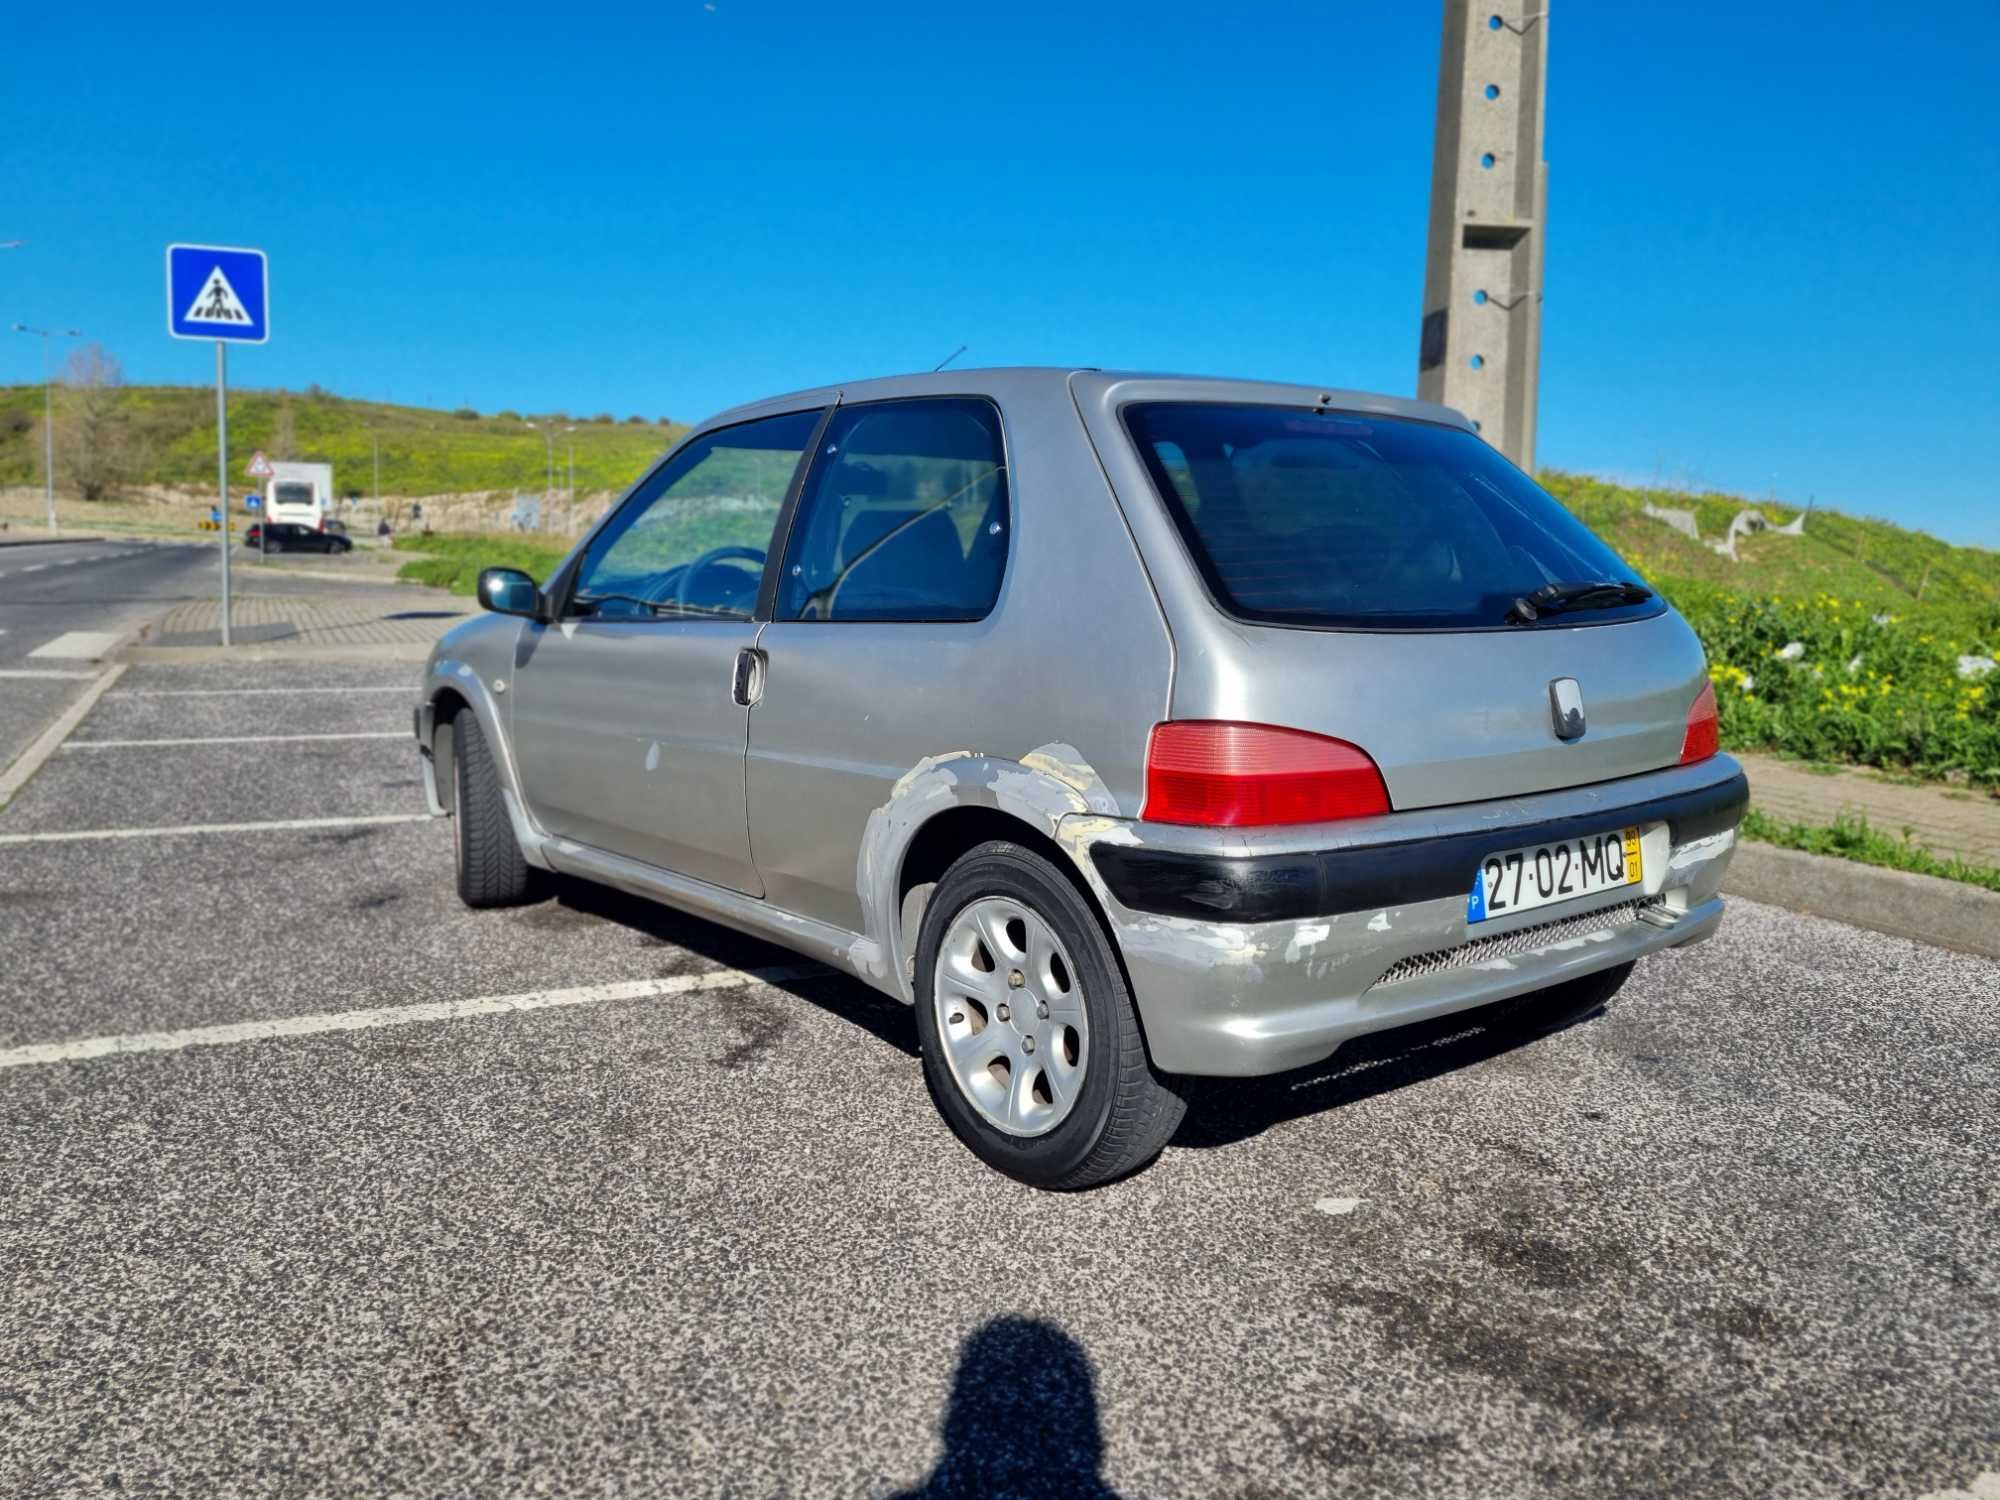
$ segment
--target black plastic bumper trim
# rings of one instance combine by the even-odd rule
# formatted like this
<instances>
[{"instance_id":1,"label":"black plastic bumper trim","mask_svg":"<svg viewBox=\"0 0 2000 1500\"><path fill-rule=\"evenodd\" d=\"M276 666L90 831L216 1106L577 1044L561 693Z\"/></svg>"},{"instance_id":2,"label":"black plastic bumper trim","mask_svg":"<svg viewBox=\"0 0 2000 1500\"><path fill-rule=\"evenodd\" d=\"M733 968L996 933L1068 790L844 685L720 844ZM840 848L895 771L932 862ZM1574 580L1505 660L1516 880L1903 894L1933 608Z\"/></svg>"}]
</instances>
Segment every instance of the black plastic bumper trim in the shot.
<instances>
[{"instance_id":1,"label":"black plastic bumper trim","mask_svg":"<svg viewBox=\"0 0 2000 1500\"><path fill-rule=\"evenodd\" d=\"M1091 846L1092 859L1113 896L1128 908L1153 914L1245 923L1300 919L1411 904L1468 893L1472 870L1493 850L1541 844L1632 825L1666 821L1673 843L1680 844L1736 827L1748 806L1748 780L1741 774L1706 787L1565 817L1400 842L1318 851L1236 857L1098 843Z\"/></svg>"}]
</instances>

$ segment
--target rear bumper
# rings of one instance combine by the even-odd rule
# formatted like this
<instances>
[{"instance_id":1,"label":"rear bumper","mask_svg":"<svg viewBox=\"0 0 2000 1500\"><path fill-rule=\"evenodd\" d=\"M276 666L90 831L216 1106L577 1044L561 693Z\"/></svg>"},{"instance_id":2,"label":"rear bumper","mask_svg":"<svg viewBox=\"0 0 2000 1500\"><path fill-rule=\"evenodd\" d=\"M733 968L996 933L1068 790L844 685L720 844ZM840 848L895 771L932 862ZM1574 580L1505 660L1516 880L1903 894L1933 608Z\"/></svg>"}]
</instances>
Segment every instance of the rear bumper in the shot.
<instances>
[{"instance_id":1,"label":"rear bumper","mask_svg":"<svg viewBox=\"0 0 2000 1500\"><path fill-rule=\"evenodd\" d=\"M1099 842L1091 851L1095 866L1113 895L1132 911L1204 919L1267 922L1394 906L1466 894L1472 872L1496 848L1536 845L1606 831L1612 827L1665 823L1672 844L1680 845L1737 827L1748 805L1748 783L1742 772L1703 786L1653 792L1630 802L1517 817L1500 816L1471 829L1444 830L1420 827L1400 830L1404 834L1334 847L1255 854L1193 848L1147 848ZM1370 821L1390 836L1399 832L1395 815Z\"/></svg>"},{"instance_id":2,"label":"rear bumper","mask_svg":"<svg viewBox=\"0 0 2000 1500\"><path fill-rule=\"evenodd\" d=\"M1309 830L1196 830L1100 819L1087 840L1091 866L1132 981L1155 1064L1167 1071L1226 1076L1262 1075L1322 1060L1351 1037L1504 999L1709 936L1721 918L1720 888L1747 798L1747 783L1727 756L1703 764L1535 797L1402 814ZM1636 824L1642 828L1642 884L1468 927L1467 901L1474 872L1487 853Z\"/></svg>"}]
</instances>

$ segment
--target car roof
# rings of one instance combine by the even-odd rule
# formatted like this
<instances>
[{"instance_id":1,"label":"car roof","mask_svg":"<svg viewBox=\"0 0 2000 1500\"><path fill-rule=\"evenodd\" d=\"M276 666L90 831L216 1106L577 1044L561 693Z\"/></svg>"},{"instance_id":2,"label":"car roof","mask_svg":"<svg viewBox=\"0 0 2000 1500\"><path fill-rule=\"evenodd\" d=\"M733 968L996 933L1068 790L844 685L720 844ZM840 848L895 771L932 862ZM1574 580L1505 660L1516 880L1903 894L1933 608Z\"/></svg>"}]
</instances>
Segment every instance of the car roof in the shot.
<instances>
[{"instance_id":1,"label":"car roof","mask_svg":"<svg viewBox=\"0 0 2000 1500\"><path fill-rule=\"evenodd\" d=\"M1065 366L968 367L970 368L876 377L794 391L727 409L697 425L697 431L840 401L850 403L919 396L1025 394L1037 387L1066 387L1083 378L1099 391L1130 385L1135 398L1151 400L1175 399L1290 404L1404 416L1471 429L1470 421L1459 411L1433 402L1337 388L1237 378Z\"/></svg>"}]
</instances>

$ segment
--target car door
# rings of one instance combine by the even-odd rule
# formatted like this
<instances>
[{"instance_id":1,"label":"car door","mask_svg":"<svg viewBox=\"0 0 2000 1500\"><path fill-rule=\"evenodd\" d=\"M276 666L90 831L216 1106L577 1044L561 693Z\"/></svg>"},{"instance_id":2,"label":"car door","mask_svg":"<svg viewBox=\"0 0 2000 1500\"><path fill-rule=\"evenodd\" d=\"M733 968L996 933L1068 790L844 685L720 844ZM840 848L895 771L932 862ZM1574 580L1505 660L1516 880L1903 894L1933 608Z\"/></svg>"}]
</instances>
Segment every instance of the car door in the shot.
<instances>
[{"instance_id":1,"label":"car door","mask_svg":"<svg viewBox=\"0 0 2000 1500\"><path fill-rule=\"evenodd\" d=\"M1036 724L1021 698L985 691L985 646L1009 551L1009 493L1000 412L983 398L949 397L842 405L829 422L798 502L774 596L773 615L758 643L767 660L763 693L751 716L747 780L752 844L759 874L772 903L855 932L864 926L857 885L857 855L870 813L882 806L918 757L945 747L940 738L1006 754Z\"/></svg>"},{"instance_id":2,"label":"car door","mask_svg":"<svg viewBox=\"0 0 2000 1500\"><path fill-rule=\"evenodd\" d=\"M686 444L643 481L595 535L557 590L552 621L522 627L511 694L514 743L526 798L539 825L553 834L745 893L762 894L749 849L744 780L749 695L736 675L759 630L754 615L776 523L821 412L808 409L717 429Z\"/></svg>"}]
</instances>

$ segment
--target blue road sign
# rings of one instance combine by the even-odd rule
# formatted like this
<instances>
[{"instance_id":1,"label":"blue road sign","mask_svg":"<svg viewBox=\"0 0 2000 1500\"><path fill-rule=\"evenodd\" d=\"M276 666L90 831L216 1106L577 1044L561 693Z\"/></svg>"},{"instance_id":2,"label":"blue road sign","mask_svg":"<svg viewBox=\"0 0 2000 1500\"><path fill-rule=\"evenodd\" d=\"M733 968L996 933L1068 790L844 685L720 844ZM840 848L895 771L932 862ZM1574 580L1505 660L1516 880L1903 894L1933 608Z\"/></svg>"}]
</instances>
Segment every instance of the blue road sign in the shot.
<instances>
[{"instance_id":1,"label":"blue road sign","mask_svg":"<svg viewBox=\"0 0 2000 1500\"><path fill-rule=\"evenodd\" d=\"M177 244L167 247L167 305L169 334L180 339L264 343L269 337L267 260L262 250Z\"/></svg>"}]
</instances>

